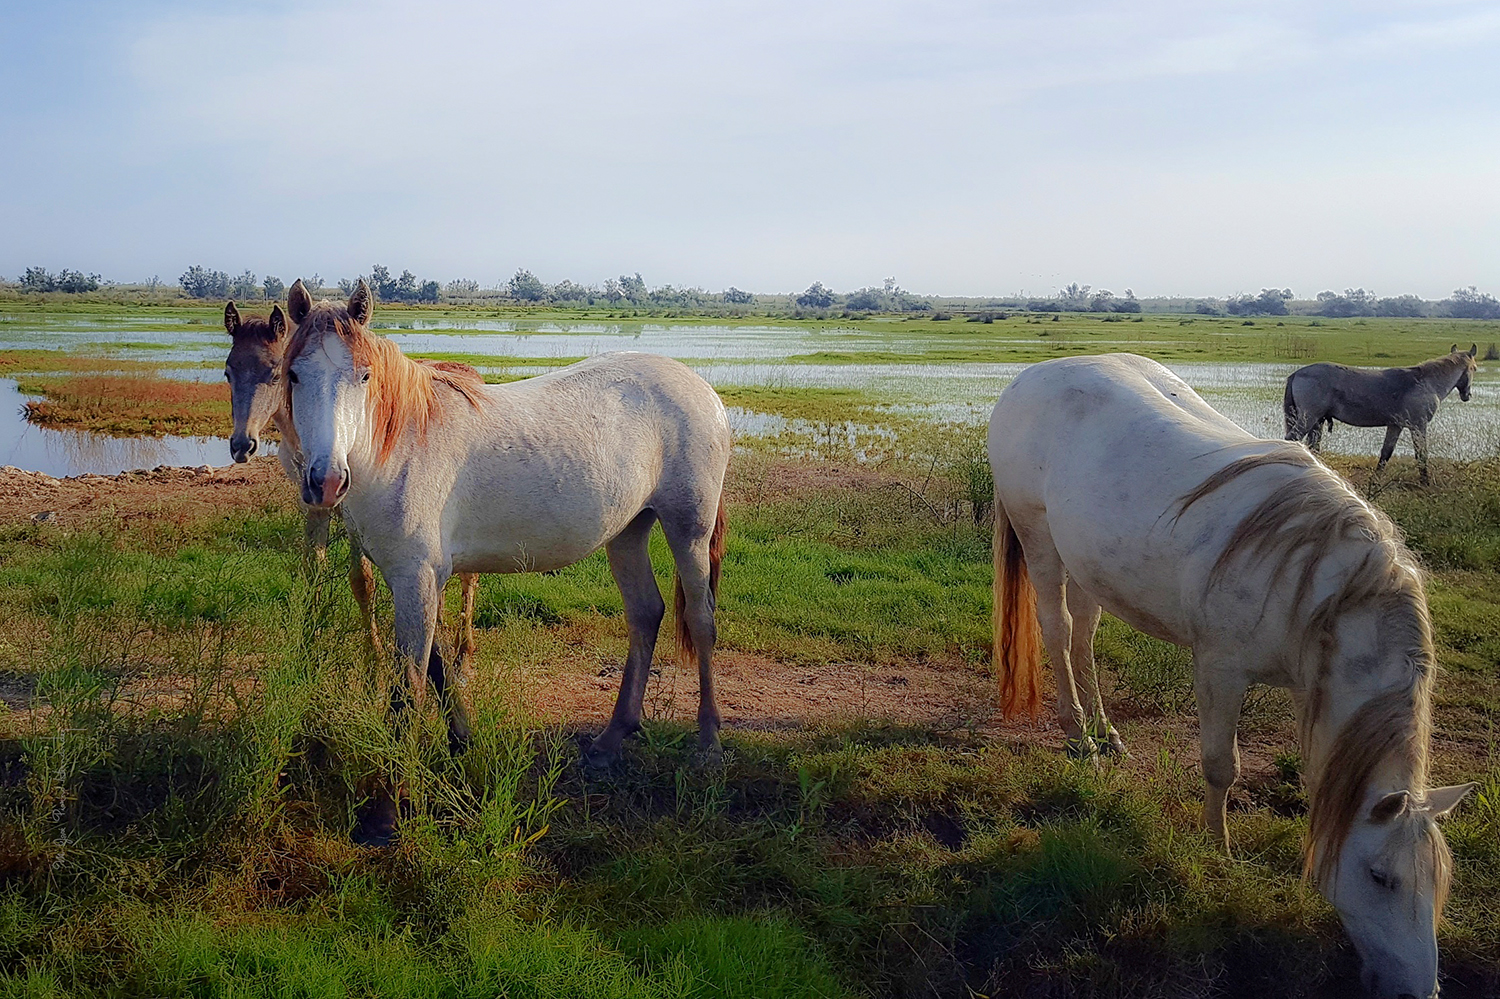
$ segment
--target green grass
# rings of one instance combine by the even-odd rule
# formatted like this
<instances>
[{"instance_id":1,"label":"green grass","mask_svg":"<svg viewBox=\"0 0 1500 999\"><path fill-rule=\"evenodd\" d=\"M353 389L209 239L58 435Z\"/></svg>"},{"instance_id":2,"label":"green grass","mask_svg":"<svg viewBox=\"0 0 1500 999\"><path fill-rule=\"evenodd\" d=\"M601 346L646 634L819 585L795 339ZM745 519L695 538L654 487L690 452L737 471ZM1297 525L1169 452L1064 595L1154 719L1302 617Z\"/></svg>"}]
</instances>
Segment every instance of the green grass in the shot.
<instances>
[{"instance_id":1,"label":"green grass","mask_svg":"<svg viewBox=\"0 0 1500 999\"><path fill-rule=\"evenodd\" d=\"M515 322L518 336L550 326L583 323L576 336L594 336L600 319L619 325L762 327L781 328L799 339L837 333L837 343L791 356L790 362L887 364L1025 362L1072 354L1124 349L1164 360L1306 362L1319 359L1374 366L1408 365L1446 352L1453 342L1478 342L1481 348L1500 339L1500 322L1441 319L1330 319L1304 316L1239 318L1165 314L1133 316L1072 313L1031 315L1020 312L990 323L935 320L920 314L801 318L780 314L679 315L673 310L490 306L380 305L375 324L388 330L409 327L416 321L449 323L444 334L463 335L465 323L498 319ZM89 296L64 296L47 302L10 297L0 302L0 334L7 323L45 330L87 330L102 322L131 319L131 328L161 332L209 331L222 323L221 306L185 300L138 303L87 300ZM499 358L462 351L422 355L481 364L566 362L560 359Z\"/></svg>"},{"instance_id":2,"label":"green grass","mask_svg":"<svg viewBox=\"0 0 1500 999\"><path fill-rule=\"evenodd\" d=\"M386 718L393 671L364 663L358 620L341 574L344 546L312 581L300 577L300 520L287 489L283 503L99 521L80 528L0 528L0 676L7 689L34 689L47 709L0 718L12 737L0 749L0 995L429 996L1125 996L1337 994L1356 969L1335 915L1299 874L1305 800L1285 696L1253 691L1243 726L1277 754L1274 773L1241 785L1230 817L1236 857L1223 858L1198 828L1203 783L1191 759L1191 656L1106 619L1096 644L1112 706L1137 757L1094 770L1006 736L857 719L774 733L728 730L723 769L696 767L683 725L651 722L616 772L578 770L575 731L534 721L517 694L538 662L618 662L625 644L620 599L601 554L556 574L482 579L475 746L451 758L433 706L398 733ZM719 615L722 649L798 665L920 663L976 675L988 669L990 550L979 520L990 488L980 428L936 424L868 391L775 386L725 387L726 404L806 424L777 438L741 441ZM1483 784L1445 828L1458 865L1442 940L1446 996L1500 989L1500 741L1500 465L1439 463L1436 488L1421 490L1400 458L1376 496L1432 571L1431 604L1443 670L1435 704L1435 780ZM967 323L915 318L774 320L792 335L838 333L789 363L991 363L1124 348L1168 359L1403 364L1497 335L1493 324L1395 320L1336 321L1062 315ZM382 780L400 780L412 808L397 849L372 853L348 843L359 803ZM43 351L0 351L0 372L137 370L136 363ZM381 308L389 319L599 319L600 313ZM57 329L145 310L37 307L17 318L8 303L0 314ZM216 309L164 306L162 329L216 329ZM799 475L843 470L852 485L778 486L788 459ZM463 353L423 355L486 365L566 363ZM651 551L665 593L671 564L658 534ZM1370 461L1337 462L1364 489ZM765 318L671 320L766 325Z\"/></svg>"},{"instance_id":3,"label":"green grass","mask_svg":"<svg viewBox=\"0 0 1500 999\"><path fill-rule=\"evenodd\" d=\"M1097 646L1134 758L1094 769L1006 736L854 718L782 733L728 729L722 768L696 766L683 725L651 722L618 769L600 775L578 769L575 732L534 721L516 692L539 659L619 660L620 598L599 555L556 574L482 579L475 746L451 758L433 706L399 733L386 720L391 671L366 665L337 539L326 571L300 576L300 519L287 489L285 501L48 527L0 527L0 667L9 688L33 683L48 708L1 719L11 735L0 755L0 996L169 996L1125 996L1337 994L1356 969L1335 914L1300 874L1304 806L1284 703L1252 708L1245 725L1283 740L1274 776L1238 790L1230 823L1237 856L1222 857L1198 826L1203 781L1192 763L1188 655L1107 620ZM868 483L757 491L787 468L751 453L738 458L719 616L723 648L792 663L930 663L971 672L988 667L989 537L943 497L969 495L967 465L938 464L926 499ZM1401 462L1378 497L1434 572L1432 604L1443 671L1436 704L1436 780L1480 779L1482 788L1445 827L1459 867L1442 939L1446 995L1482 995L1500 985L1500 929L1492 910L1500 885L1500 574L1495 466L1439 464L1435 489L1418 489ZM386 774L403 782L412 808L397 848L368 852L347 838L361 799ZM821 404L795 392L761 397L762 406ZM671 579L661 538L651 548L664 591ZM1340 463L1361 484L1369 461Z\"/></svg>"}]
</instances>

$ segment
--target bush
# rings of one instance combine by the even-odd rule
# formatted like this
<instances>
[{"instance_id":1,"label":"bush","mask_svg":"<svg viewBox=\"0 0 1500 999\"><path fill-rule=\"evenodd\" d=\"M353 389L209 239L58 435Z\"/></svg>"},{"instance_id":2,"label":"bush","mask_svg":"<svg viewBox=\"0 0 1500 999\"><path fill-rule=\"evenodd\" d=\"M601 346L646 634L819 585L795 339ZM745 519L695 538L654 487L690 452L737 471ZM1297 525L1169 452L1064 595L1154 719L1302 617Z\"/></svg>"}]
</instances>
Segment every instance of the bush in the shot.
<instances>
[{"instance_id":1,"label":"bush","mask_svg":"<svg viewBox=\"0 0 1500 999\"><path fill-rule=\"evenodd\" d=\"M65 269L54 275L49 274L43 267L27 268L19 283L23 292L48 292L81 293L95 291L100 287L100 276L96 274L85 274L81 272Z\"/></svg>"},{"instance_id":2,"label":"bush","mask_svg":"<svg viewBox=\"0 0 1500 999\"><path fill-rule=\"evenodd\" d=\"M230 279L226 272L209 269L194 264L180 277L179 282L184 292L191 297L203 299L224 299L229 297Z\"/></svg>"}]
</instances>

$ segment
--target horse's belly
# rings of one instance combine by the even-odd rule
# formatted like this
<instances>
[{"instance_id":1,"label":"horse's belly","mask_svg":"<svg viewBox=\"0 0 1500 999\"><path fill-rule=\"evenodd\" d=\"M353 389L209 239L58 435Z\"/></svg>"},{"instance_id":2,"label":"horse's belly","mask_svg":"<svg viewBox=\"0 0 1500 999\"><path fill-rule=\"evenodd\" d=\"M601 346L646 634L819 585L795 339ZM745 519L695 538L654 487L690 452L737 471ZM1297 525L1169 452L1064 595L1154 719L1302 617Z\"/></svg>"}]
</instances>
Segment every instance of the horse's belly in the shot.
<instances>
[{"instance_id":1,"label":"horse's belly","mask_svg":"<svg viewBox=\"0 0 1500 999\"><path fill-rule=\"evenodd\" d=\"M1086 555L1063 551L1067 544L1058 546L1069 578L1097 601L1103 609L1132 627L1153 637L1182 646L1191 646L1191 628L1181 605L1181 566L1167 563L1158 555L1138 553L1133 557L1116 549L1113 553L1116 557L1107 565Z\"/></svg>"},{"instance_id":2,"label":"horse's belly","mask_svg":"<svg viewBox=\"0 0 1500 999\"><path fill-rule=\"evenodd\" d=\"M645 503L644 488L608 495L582 490L570 496L519 495L514 491L500 504L475 503L450 524L445 542L454 572L508 573L553 570L571 565L591 555L623 530L639 514Z\"/></svg>"},{"instance_id":3,"label":"horse's belly","mask_svg":"<svg viewBox=\"0 0 1500 999\"><path fill-rule=\"evenodd\" d=\"M522 540L496 539L496 543L481 543L472 539L453 551L451 557L452 571L458 573L509 573L547 571L564 568L586 558L609 540L606 536L580 536L575 534L569 537L545 538L530 538Z\"/></svg>"}]
</instances>

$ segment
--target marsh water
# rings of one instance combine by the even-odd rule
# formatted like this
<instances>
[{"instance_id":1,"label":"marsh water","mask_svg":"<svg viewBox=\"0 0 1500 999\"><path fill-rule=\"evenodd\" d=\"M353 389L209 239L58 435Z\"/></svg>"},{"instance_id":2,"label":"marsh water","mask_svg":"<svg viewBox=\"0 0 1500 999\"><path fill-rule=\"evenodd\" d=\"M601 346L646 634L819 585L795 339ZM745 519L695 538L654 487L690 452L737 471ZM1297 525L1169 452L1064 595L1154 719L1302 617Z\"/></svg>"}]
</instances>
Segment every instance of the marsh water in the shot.
<instances>
[{"instance_id":1,"label":"marsh water","mask_svg":"<svg viewBox=\"0 0 1500 999\"><path fill-rule=\"evenodd\" d=\"M230 463L228 440L217 437L115 437L94 433L50 429L29 423L24 417L25 396L18 391L14 379L0 379L0 466L9 465L58 477L92 474L112 475L125 471L162 465L191 467L207 464L215 467Z\"/></svg>"},{"instance_id":2,"label":"marsh water","mask_svg":"<svg viewBox=\"0 0 1500 999\"><path fill-rule=\"evenodd\" d=\"M715 385L856 389L907 414L967 423L984 422L999 390L1026 365L1015 363L932 363L921 361L924 352L943 349L943 335L902 330L899 320L886 329L654 322L475 320L415 320L374 324L407 352L460 354L488 373L530 376L576 358L613 350L644 350L682 358ZM0 349L31 348L57 349L158 364L166 376L217 379L228 338L204 321L164 317L52 318L43 324L13 318L0 324ZM0 389L0 462L62 474L167 464L224 464L228 447L218 438L119 439L35 429L19 418L20 398L11 382ZM1281 399L1284 379L1299 363L1173 362L1167 365L1221 411L1258 437L1282 436ZM1471 402L1464 404L1451 394L1431 427L1434 454L1467 460L1500 453L1500 365L1481 366ZM1360 454L1378 453L1384 430L1338 426L1324 440L1330 450ZM737 433L755 435L795 429L799 422L738 409L732 414ZM1090 346L1129 350L1136 342L1124 337ZM998 329L987 341L998 345L1022 341ZM1410 454L1410 440L1404 438L1397 454ZM823 361L828 352L838 354L838 364ZM892 357L911 356L911 363L890 361Z\"/></svg>"}]
</instances>

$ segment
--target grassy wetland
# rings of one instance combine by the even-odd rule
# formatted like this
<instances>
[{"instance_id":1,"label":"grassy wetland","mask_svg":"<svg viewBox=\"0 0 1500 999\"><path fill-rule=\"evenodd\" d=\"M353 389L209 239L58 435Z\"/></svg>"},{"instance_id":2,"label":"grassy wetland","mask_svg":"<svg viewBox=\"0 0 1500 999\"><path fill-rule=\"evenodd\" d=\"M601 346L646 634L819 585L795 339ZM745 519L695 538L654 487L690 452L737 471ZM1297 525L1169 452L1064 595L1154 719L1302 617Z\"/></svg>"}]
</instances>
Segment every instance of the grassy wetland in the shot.
<instances>
[{"instance_id":1,"label":"grassy wetland","mask_svg":"<svg viewBox=\"0 0 1500 999\"><path fill-rule=\"evenodd\" d=\"M305 574L295 493L272 458L203 475L157 471L85 483L0 474L0 996L99 996L1356 996L1356 962L1333 911L1300 873L1306 807L1289 705L1279 691L1253 690L1240 728L1246 770L1231 799L1232 858L1218 854L1198 823L1202 792L1188 655L1106 619L1097 644L1108 698L1132 756L1096 767L1066 760L1057 730L999 723L990 673L988 485L981 422L1013 365L1068 353L1131 349L1185 368L1211 401L1245 417L1279 422L1280 377L1309 359L1399 365L1500 336L1493 324L1448 321L1036 316L768 321L386 308L377 317L408 351L479 363L493 379L519 378L598 350L669 343L719 387L738 427L719 618L726 761L712 770L692 763L696 678L660 648L643 731L618 769L598 775L578 767L580 741L604 725L627 641L619 598L601 554L557 574L481 578L473 747L451 758L435 713L396 735L385 722L390 667L366 660L338 533L327 565ZM1337 430L1329 460L1396 520L1428 569L1440 663L1434 724L1434 782L1482 784L1445 827L1457 869L1441 932L1444 997L1495 995L1500 979L1500 458L1494 370L1483 370L1467 408L1449 399L1432 489L1418 488L1408 444L1379 481L1362 438ZM0 307L0 374L82 433L228 433L217 312L180 308L25 309ZM373 851L350 844L351 817L377 773L399 773L412 803L397 846ZM658 535L652 551L665 589L670 565Z\"/></svg>"}]
</instances>

